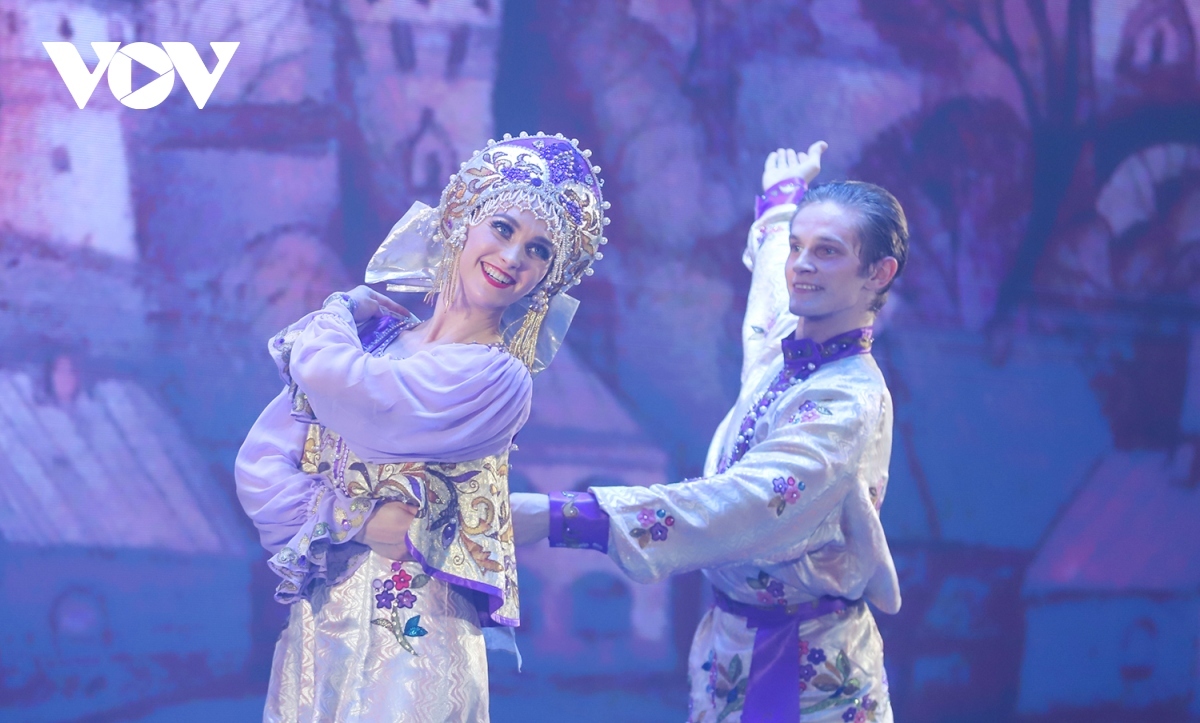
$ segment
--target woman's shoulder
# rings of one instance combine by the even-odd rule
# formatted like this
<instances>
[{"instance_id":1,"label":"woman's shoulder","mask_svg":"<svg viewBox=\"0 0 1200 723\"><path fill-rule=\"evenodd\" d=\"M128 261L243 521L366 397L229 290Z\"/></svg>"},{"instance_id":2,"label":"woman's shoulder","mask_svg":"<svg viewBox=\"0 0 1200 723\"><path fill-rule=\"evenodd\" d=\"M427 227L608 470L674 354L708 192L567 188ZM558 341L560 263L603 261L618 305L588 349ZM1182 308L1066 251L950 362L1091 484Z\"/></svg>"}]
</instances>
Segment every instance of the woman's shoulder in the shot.
<instances>
[{"instance_id":1,"label":"woman's shoulder","mask_svg":"<svg viewBox=\"0 0 1200 723\"><path fill-rule=\"evenodd\" d=\"M531 383L532 377L526 365L510 353L507 348L499 344L463 343L450 343L426 347L416 351L410 358L416 360L423 357L424 361L432 366L466 376L485 376L497 381L504 379L520 382Z\"/></svg>"}]
</instances>

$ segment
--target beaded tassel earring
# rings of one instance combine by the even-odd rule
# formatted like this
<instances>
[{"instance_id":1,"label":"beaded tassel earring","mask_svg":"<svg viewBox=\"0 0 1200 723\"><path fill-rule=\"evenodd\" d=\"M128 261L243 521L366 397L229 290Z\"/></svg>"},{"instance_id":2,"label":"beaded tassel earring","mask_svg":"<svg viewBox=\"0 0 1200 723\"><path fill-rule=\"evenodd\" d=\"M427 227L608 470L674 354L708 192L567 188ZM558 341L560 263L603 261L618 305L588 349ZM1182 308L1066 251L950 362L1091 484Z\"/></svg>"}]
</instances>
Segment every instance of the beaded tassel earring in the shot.
<instances>
[{"instance_id":1,"label":"beaded tassel earring","mask_svg":"<svg viewBox=\"0 0 1200 723\"><path fill-rule=\"evenodd\" d=\"M541 289L535 294L533 303L523 319L521 326L508 345L510 352L527 366L532 367L535 361L538 336L549 307L548 297L545 290Z\"/></svg>"},{"instance_id":2,"label":"beaded tassel earring","mask_svg":"<svg viewBox=\"0 0 1200 723\"><path fill-rule=\"evenodd\" d=\"M445 300L448 308L454 301L454 295L457 284L459 261L465 243L465 238L460 240L458 236L466 236L456 231L455 236L445 241L443 256L433 285L425 297L425 303L432 304L435 294L440 294Z\"/></svg>"}]
</instances>

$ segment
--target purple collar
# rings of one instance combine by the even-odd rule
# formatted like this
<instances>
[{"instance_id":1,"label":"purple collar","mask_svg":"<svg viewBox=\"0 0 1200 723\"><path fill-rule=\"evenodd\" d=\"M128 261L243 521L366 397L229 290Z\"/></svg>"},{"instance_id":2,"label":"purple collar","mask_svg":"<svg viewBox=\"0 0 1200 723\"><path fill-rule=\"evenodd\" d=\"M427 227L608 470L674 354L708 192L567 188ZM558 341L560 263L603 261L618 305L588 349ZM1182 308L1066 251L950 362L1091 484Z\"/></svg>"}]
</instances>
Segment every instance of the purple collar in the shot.
<instances>
[{"instance_id":1,"label":"purple collar","mask_svg":"<svg viewBox=\"0 0 1200 723\"><path fill-rule=\"evenodd\" d=\"M873 333L871 327L866 327L849 331L835 336L820 344L808 338L798 339L789 337L782 340L782 347L785 369L795 372L802 372L802 376L806 377L825 364L859 354L870 352L873 339Z\"/></svg>"}]
</instances>

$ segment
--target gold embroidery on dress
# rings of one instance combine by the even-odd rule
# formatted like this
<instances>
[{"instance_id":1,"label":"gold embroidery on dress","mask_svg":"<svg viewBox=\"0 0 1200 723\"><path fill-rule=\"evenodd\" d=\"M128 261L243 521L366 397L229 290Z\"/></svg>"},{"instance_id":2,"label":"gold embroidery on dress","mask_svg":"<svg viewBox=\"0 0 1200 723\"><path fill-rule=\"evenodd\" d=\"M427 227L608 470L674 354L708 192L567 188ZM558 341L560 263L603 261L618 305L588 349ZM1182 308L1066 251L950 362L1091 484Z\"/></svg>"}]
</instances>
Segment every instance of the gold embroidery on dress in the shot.
<instances>
[{"instance_id":1,"label":"gold embroidery on dress","mask_svg":"<svg viewBox=\"0 0 1200 723\"><path fill-rule=\"evenodd\" d=\"M515 557L507 481L507 451L477 460L455 463L431 463L413 462L374 464L365 462L350 450L343 439L331 430L312 423L305 443L300 467L307 473L321 476L326 484L351 499L350 512L366 511L368 499L404 502L421 509L409 533L409 540L424 559L424 565L452 576L459 584L481 591L498 591L504 602L493 614L497 621L515 625L519 615ZM335 524L330 532L336 543L345 539L342 522L348 519L355 530L362 522L362 515L351 516L335 506Z\"/></svg>"}]
</instances>

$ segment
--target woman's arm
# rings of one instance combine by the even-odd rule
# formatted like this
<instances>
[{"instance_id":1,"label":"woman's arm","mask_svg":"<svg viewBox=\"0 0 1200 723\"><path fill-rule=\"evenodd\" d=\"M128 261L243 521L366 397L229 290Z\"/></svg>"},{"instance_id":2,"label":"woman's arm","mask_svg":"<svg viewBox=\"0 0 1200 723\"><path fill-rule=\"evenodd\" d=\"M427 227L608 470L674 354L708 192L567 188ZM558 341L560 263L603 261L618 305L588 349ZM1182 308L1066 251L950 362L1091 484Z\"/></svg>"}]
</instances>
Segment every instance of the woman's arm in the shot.
<instances>
[{"instance_id":1,"label":"woman's arm","mask_svg":"<svg viewBox=\"0 0 1200 723\"><path fill-rule=\"evenodd\" d=\"M236 457L234 468L237 495L246 513L258 529L261 542L268 551L276 553L290 540L309 517L309 507L314 494L314 485L320 485L319 477L303 472L300 462L309 425L297 421L290 415L291 401L286 389L270 402L254 423Z\"/></svg>"},{"instance_id":2,"label":"woman's arm","mask_svg":"<svg viewBox=\"0 0 1200 723\"><path fill-rule=\"evenodd\" d=\"M308 315L277 336L275 356L286 381L295 383L322 424L337 431L358 455L371 462L414 460L463 461L501 452L527 418L532 391L532 378L522 363L503 350L483 345L453 344L427 349L405 359L380 358L363 350L350 309L332 299L322 311Z\"/></svg>"}]
</instances>

